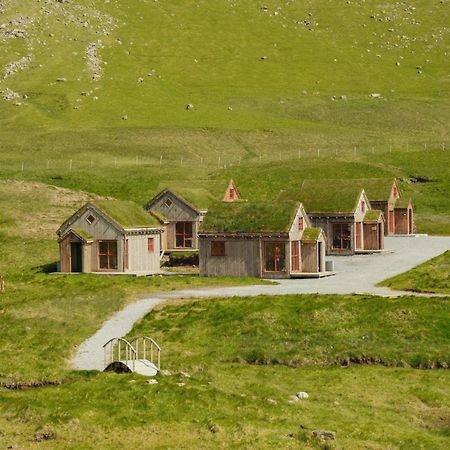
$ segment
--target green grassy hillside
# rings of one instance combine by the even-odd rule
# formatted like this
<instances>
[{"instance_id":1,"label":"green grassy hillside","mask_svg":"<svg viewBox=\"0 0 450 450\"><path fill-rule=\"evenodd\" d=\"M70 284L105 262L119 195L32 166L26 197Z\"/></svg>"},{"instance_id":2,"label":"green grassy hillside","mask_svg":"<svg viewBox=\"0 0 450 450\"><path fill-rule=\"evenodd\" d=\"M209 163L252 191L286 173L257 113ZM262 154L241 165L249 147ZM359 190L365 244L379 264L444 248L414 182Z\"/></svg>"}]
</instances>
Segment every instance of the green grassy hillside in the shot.
<instances>
[{"instance_id":1,"label":"green grassy hillside","mask_svg":"<svg viewBox=\"0 0 450 450\"><path fill-rule=\"evenodd\" d=\"M25 125L135 127L201 127L238 128L282 127L302 129L306 131L353 134L368 128L380 135L397 134L439 138L448 137L444 119L449 117L448 29L449 7L447 2L414 1L383 4L373 0L344 2L310 0L302 2L268 1L263 4L253 1L200 0L155 2L150 0L97 2L87 0L38 2L28 0L21 2L3 2L1 22L7 24L0 34L3 43L0 55L0 65L10 67L1 87L29 97L1 103L2 126ZM11 74L11 62L20 61ZM195 105L192 111L185 110L188 103ZM24 33L15 38L14 29ZM382 98L371 98L377 92Z\"/></svg>"},{"instance_id":2,"label":"green grassy hillside","mask_svg":"<svg viewBox=\"0 0 450 450\"><path fill-rule=\"evenodd\" d=\"M426 262L416 267L409 271L383 281L380 285L387 286L393 289L421 292L428 292L446 294L450 294L450 251L446 251L445 253Z\"/></svg>"},{"instance_id":3,"label":"green grassy hillside","mask_svg":"<svg viewBox=\"0 0 450 450\"><path fill-rule=\"evenodd\" d=\"M244 194L255 199L276 198L280 189L295 189L304 177L344 177L399 176L414 197L420 232L449 233L448 199L450 156L448 123L450 118L448 55L449 49L449 2L418 1L380 5L377 1L340 2L311 0L304 2L269 1L262 4L248 0L236 2L222 0L176 1L133 1L95 2L84 0L67 2L1 1L0 14L0 178L30 180L143 202L171 182L201 189L206 202L221 195L228 177L234 177ZM411 185L408 180L415 177L430 179L432 183Z\"/></svg>"}]
</instances>

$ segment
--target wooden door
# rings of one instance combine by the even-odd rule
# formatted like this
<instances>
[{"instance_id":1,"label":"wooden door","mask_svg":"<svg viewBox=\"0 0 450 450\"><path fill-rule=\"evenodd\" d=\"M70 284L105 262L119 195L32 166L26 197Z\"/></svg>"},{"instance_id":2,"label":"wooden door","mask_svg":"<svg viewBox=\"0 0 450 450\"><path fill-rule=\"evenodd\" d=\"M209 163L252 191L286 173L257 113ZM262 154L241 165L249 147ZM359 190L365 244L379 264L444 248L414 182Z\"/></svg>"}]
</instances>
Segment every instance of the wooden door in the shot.
<instances>
[{"instance_id":1,"label":"wooden door","mask_svg":"<svg viewBox=\"0 0 450 450\"><path fill-rule=\"evenodd\" d=\"M362 247L362 222L356 222L355 225L355 248L357 249L361 249Z\"/></svg>"},{"instance_id":2,"label":"wooden door","mask_svg":"<svg viewBox=\"0 0 450 450\"><path fill-rule=\"evenodd\" d=\"M82 272L82 244L79 242L72 242L71 245L71 272Z\"/></svg>"},{"instance_id":3,"label":"wooden door","mask_svg":"<svg viewBox=\"0 0 450 450\"><path fill-rule=\"evenodd\" d=\"M291 244L291 272L299 272L300 268L300 262L299 245L299 241L292 241Z\"/></svg>"}]
</instances>

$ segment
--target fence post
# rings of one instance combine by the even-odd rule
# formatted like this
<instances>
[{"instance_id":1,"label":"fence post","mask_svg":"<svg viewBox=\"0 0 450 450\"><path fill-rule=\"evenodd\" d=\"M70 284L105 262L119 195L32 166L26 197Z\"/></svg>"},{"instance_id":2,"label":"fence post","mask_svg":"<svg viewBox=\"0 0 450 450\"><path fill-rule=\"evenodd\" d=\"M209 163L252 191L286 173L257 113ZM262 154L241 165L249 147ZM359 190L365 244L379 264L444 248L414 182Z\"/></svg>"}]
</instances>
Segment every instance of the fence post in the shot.
<instances>
[{"instance_id":1,"label":"fence post","mask_svg":"<svg viewBox=\"0 0 450 450\"><path fill-rule=\"evenodd\" d=\"M4 293L5 291L5 284L4 277L2 276L0 276L0 293Z\"/></svg>"}]
</instances>

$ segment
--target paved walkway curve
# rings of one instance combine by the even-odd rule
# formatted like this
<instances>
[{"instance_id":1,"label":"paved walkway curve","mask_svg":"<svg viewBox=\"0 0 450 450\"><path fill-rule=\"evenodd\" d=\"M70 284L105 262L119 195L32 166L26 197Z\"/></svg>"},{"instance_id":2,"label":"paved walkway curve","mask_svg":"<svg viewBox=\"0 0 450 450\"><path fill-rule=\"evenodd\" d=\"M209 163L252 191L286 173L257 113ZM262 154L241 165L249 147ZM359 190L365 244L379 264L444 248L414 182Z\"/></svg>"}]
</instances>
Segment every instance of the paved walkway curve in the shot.
<instances>
[{"instance_id":1,"label":"paved walkway curve","mask_svg":"<svg viewBox=\"0 0 450 450\"><path fill-rule=\"evenodd\" d=\"M384 296L421 295L410 292L395 291L375 286L378 282L408 270L417 265L450 249L450 237L437 237L417 236L415 237L388 237L384 240L386 248L393 249L394 253L388 253L368 255L357 255L349 257L327 257L334 260L335 276L318 279L281 280L275 285L252 285L233 287L223 287L183 290L157 294L153 297L142 299L130 304L107 320L95 334L80 345L71 363L73 368L81 370L103 370L103 344L113 337L121 337L130 332L136 322L142 318L155 306L169 299L184 298L218 298L238 296L275 295L310 293L335 294L365 293Z\"/></svg>"}]
</instances>

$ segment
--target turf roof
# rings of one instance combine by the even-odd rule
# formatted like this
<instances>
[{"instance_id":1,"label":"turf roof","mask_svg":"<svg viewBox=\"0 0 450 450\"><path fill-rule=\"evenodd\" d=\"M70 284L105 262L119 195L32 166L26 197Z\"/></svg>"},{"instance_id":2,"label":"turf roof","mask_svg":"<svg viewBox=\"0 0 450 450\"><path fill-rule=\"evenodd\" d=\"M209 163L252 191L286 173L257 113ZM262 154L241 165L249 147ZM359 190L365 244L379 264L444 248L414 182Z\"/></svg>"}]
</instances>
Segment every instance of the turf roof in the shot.
<instances>
[{"instance_id":1,"label":"turf roof","mask_svg":"<svg viewBox=\"0 0 450 450\"><path fill-rule=\"evenodd\" d=\"M281 201L277 202L234 202L230 203L222 202L218 202L212 205L205 217L200 232L248 233L263 232L288 232L291 226L300 203L292 201Z\"/></svg>"},{"instance_id":2,"label":"turf roof","mask_svg":"<svg viewBox=\"0 0 450 450\"><path fill-rule=\"evenodd\" d=\"M382 211L378 210L368 210L365 215L364 218L364 222L373 221L378 221L379 218L382 213Z\"/></svg>"},{"instance_id":3,"label":"turf roof","mask_svg":"<svg viewBox=\"0 0 450 450\"><path fill-rule=\"evenodd\" d=\"M305 208L307 213L319 213L323 212L338 213L353 213L356 209L360 194L362 190L358 183L354 183L353 180L329 179L305 179L298 191L285 191L280 194L280 200L294 200L302 202Z\"/></svg>"},{"instance_id":4,"label":"turf roof","mask_svg":"<svg viewBox=\"0 0 450 450\"><path fill-rule=\"evenodd\" d=\"M404 208L408 207L409 204L412 203L410 198L408 197L402 197L404 198L399 198L395 203L395 208Z\"/></svg>"},{"instance_id":5,"label":"turf roof","mask_svg":"<svg viewBox=\"0 0 450 450\"><path fill-rule=\"evenodd\" d=\"M77 227L72 230L79 235L82 238L86 240L92 240L93 238L90 234L81 228L80 228Z\"/></svg>"},{"instance_id":6,"label":"turf roof","mask_svg":"<svg viewBox=\"0 0 450 450\"><path fill-rule=\"evenodd\" d=\"M385 200L387 201L390 195L392 187L394 180L393 178L368 178L364 179L353 179L348 181L357 185L360 189L364 189L370 201L371 200L379 200L377 201Z\"/></svg>"},{"instance_id":7,"label":"turf roof","mask_svg":"<svg viewBox=\"0 0 450 450\"><path fill-rule=\"evenodd\" d=\"M157 219L149 214L142 208L133 202L117 200L96 200L93 204L113 219L117 223L124 228L146 228L159 226Z\"/></svg>"},{"instance_id":8,"label":"turf roof","mask_svg":"<svg viewBox=\"0 0 450 450\"><path fill-rule=\"evenodd\" d=\"M322 230L321 228L315 227L307 227L304 231L301 240L304 241L317 240L319 237Z\"/></svg>"},{"instance_id":9,"label":"turf roof","mask_svg":"<svg viewBox=\"0 0 450 450\"><path fill-rule=\"evenodd\" d=\"M180 180L182 181L160 182L157 188L161 191L168 189L179 195L196 208L202 210L207 209L212 204L222 198L223 194L222 192L220 196L214 196L212 192L216 186L213 186L210 182L190 180ZM223 189L225 192L226 186ZM203 187L198 187L200 185Z\"/></svg>"}]
</instances>

